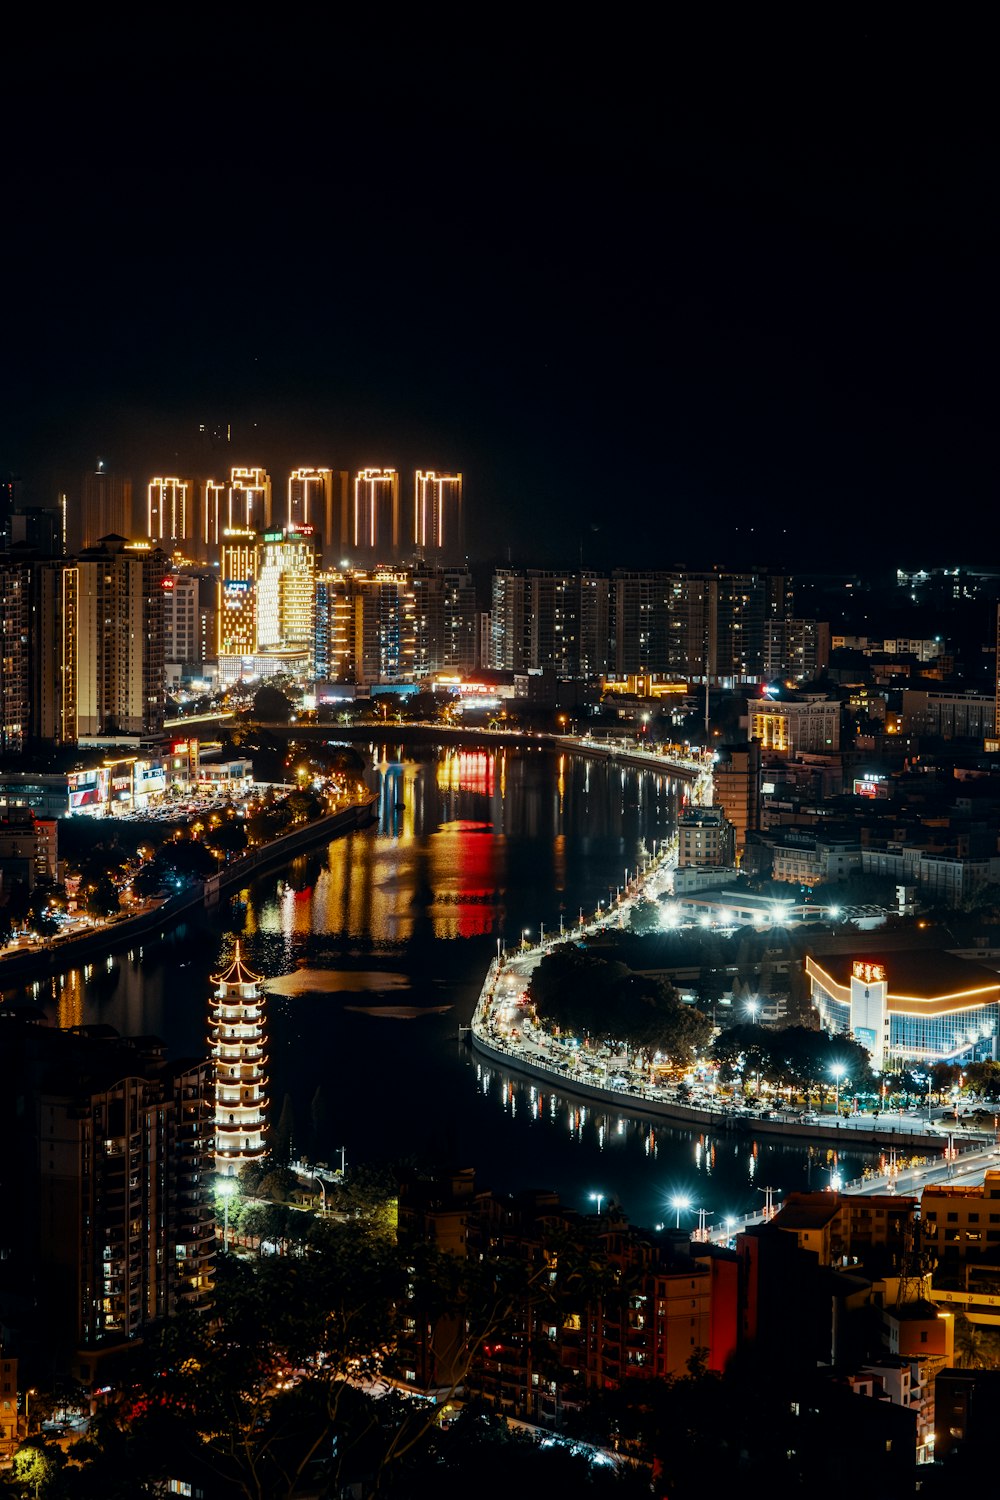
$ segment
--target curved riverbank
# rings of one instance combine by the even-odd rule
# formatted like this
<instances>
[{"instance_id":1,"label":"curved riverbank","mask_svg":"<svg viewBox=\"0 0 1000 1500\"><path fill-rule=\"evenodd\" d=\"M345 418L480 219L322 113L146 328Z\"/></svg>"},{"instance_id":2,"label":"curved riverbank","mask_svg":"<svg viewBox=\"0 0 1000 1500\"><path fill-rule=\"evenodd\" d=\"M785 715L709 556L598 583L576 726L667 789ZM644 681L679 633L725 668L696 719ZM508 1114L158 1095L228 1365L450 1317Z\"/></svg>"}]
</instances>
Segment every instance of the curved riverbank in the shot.
<instances>
[{"instance_id":1,"label":"curved riverbank","mask_svg":"<svg viewBox=\"0 0 1000 1500\"><path fill-rule=\"evenodd\" d=\"M192 884L167 899L133 915L116 917L82 934L40 940L30 947L0 952L0 992L133 947L142 942L162 938L191 913L215 910L224 894L241 888L251 879L288 862L307 849L374 822L378 799L372 795L277 836L266 844L231 860L218 874Z\"/></svg>"}]
</instances>

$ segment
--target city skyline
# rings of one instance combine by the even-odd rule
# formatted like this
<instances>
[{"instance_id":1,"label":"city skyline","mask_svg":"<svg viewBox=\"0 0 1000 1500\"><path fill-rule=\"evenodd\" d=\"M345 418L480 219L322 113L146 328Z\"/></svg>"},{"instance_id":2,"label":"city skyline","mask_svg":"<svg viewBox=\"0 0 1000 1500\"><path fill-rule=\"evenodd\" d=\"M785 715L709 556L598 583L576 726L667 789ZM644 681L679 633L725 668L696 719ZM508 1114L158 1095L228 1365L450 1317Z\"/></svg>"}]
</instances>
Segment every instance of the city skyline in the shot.
<instances>
[{"instance_id":1,"label":"city skyline","mask_svg":"<svg viewBox=\"0 0 1000 1500\"><path fill-rule=\"evenodd\" d=\"M710 54L678 36L652 89L614 46L596 93L567 59L553 76L526 74L522 89L458 68L447 106L369 108L364 92L302 97L237 124L206 98L194 119L140 109L122 130L123 99L92 100L73 114L55 162L15 110L10 144L12 221L1 252L9 295L0 425L0 472L21 475L29 503L50 504L62 476L80 474L100 453L117 472L187 470L188 446L212 458L214 434L228 434L232 460L283 474L300 465L436 467L466 476L469 556L560 565L716 564L805 568L820 547L825 562L925 559L932 539L952 564L990 551L993 477L991 383L995 209L988 193L990 121L966 36L894 29L869 18L860 34L846 21L822 34L724 36ZM310 204L310 235L293 234L302 203Z\"/></svg>"}]
</instances>

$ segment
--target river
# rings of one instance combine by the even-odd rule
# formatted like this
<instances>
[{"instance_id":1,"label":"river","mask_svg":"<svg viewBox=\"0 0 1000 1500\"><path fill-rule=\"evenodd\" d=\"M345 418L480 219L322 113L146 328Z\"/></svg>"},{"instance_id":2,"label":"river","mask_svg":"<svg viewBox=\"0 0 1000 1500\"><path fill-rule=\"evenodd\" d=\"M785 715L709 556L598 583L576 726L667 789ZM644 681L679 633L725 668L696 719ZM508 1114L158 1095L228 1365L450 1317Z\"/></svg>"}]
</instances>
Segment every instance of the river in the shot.
<instances>
[{"instance_id":1,"label":"river","mask_svg":"<svg viewBox=\"0 0 1000 1500\"><path fill-rule=\"evenodd\" d=\"M379 792L379 821L256 881L210 923L182 926L170 940L3 996L8 1003L34 1003L57 1025L107 1023L123 1033L161 1035L175 1056L204 1052L211 977L229 957L236 937L269 992L270 1070L274 1120L290 1100L296 1150L335 1163L343 1146L348 1164L414 1158L476 1168L477 1184L506 1193L534 1187L555 1188L568 1205L587 1212L617 1200L633 1221L649 1225L669 1221L696 1227L699 1208L709 1224L762 1208L767 1193L828 1186L833 1172L850 1179L869 1158L659 1125L540 1089L477 1058L461 1039L496 944L568 928L614 896L626 873L672 831L684 786L663 776L542 750L372 748L371 786ZM690 1201L690 1210L670 1206L677 1197Z\"/></svg>"}]
</instances>

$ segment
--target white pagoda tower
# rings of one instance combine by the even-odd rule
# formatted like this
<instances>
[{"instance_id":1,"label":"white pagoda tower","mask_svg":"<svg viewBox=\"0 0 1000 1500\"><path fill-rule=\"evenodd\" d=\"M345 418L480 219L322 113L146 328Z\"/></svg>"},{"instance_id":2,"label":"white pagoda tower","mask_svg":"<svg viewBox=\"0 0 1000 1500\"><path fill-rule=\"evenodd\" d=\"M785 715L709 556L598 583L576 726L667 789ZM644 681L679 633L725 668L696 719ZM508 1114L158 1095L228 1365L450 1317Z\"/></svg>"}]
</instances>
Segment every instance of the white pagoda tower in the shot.
<instances>
[{"instance_id":1,"label":"white pagoda tower","mask_svg":"<svg viewBox=\"0 0 1000 1500\"><path fill-rule=\"evenodd\" d=\"M214 1064L215 1102L214 1124L216 1172L224 1176L236 1176L244 1163L262 1158L266 1153L267 1111L268 1107L264 1021L264 998L259 988L260 977L245 967L238 942L230 968L212 979L217 986L211 1003L209 1030L210 1053Z\"/></svg>"}]
</instances>

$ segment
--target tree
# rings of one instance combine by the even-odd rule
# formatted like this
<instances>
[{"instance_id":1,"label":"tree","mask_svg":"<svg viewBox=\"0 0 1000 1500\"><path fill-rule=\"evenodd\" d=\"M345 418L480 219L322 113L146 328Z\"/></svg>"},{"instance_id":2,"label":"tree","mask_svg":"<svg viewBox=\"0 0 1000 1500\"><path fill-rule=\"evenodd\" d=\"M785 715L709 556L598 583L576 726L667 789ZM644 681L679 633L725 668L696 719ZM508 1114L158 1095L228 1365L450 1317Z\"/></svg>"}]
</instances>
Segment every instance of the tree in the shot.
<instances>
[{"instance_id":1,"label":"tree","mask_svg":"<svg viewBox=\"0 0 1000 1500\"><path fill-rule=\"evenodd\" d=\"M252 708L254 718L263 722L288 723L292 712L292 704L280 688L270 683L265 683L254 694Z\"/></svg>"}]
</instances>

